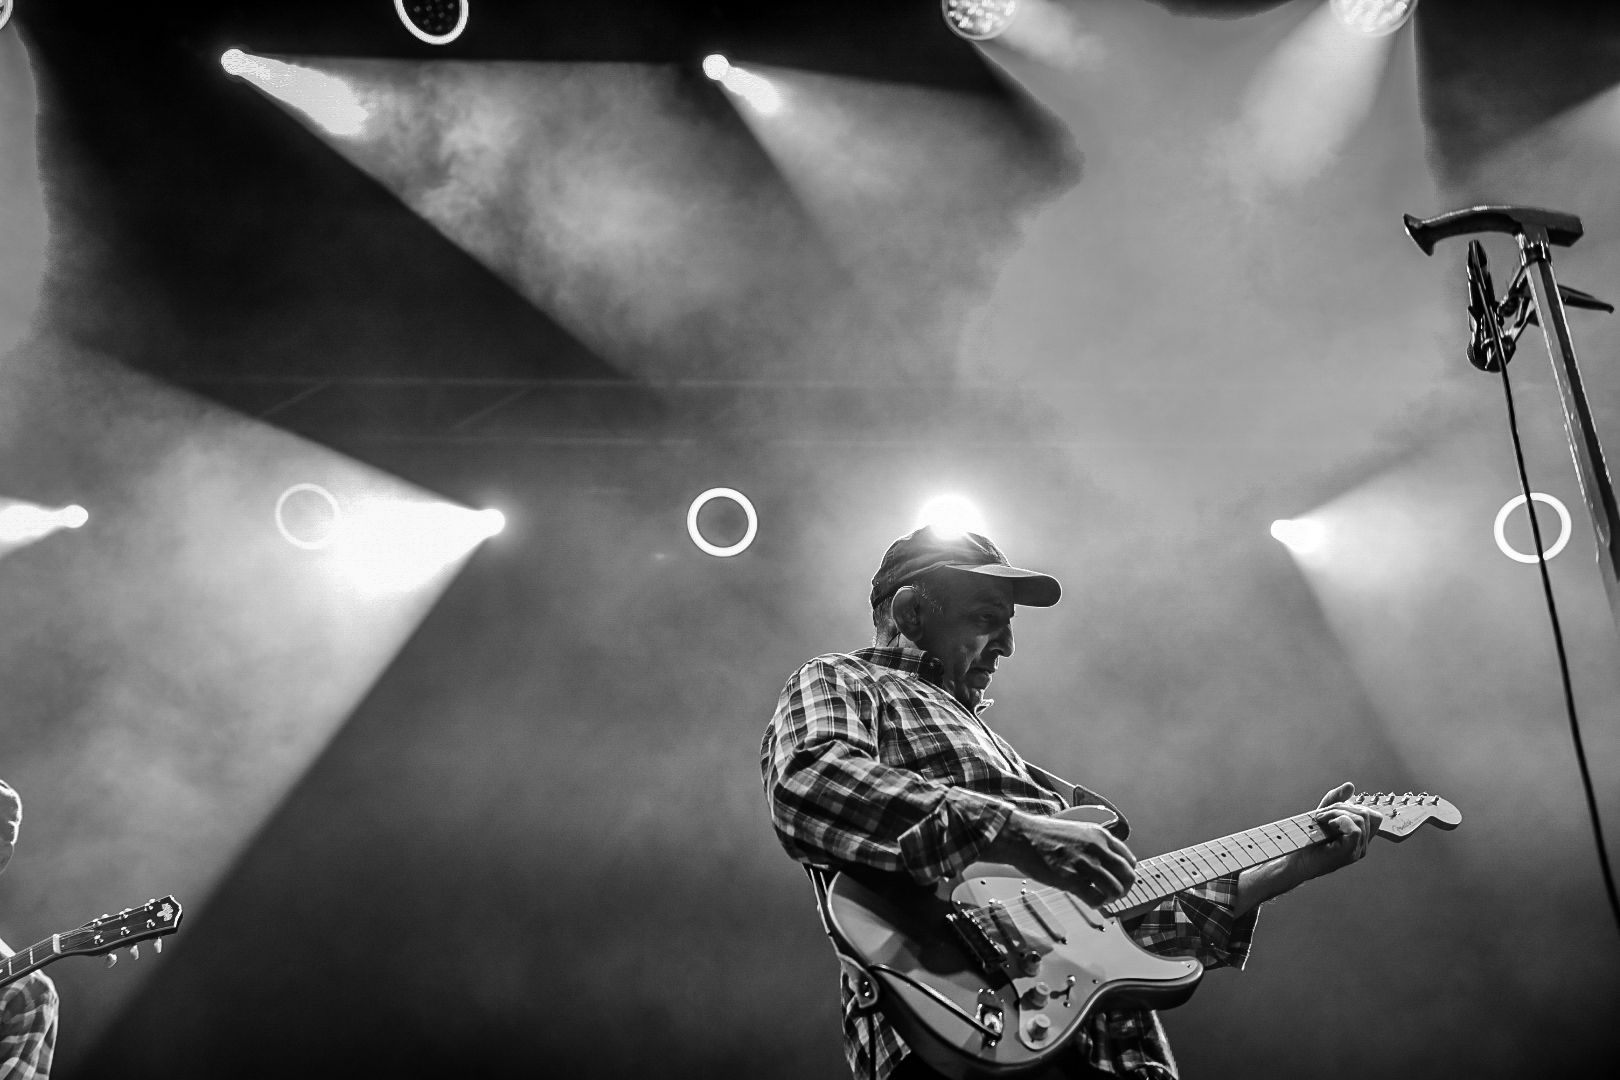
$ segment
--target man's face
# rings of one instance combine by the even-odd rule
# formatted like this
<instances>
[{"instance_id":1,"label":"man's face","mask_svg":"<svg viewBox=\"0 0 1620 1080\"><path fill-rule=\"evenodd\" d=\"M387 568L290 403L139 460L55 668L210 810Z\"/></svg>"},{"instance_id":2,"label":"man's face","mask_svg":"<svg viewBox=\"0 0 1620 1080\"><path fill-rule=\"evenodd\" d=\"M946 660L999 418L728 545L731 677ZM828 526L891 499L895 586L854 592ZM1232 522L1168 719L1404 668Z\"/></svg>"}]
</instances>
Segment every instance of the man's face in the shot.
<instances>
[{"instance_id":1,"label":"man's face","mask_svg":"<svg viewBox=\"0 0 1620 1080\"><path fill-rule=\"evenodd\" d=\"M4 869L12 856L21 816L21 802L16 792L4 780L0 780L0 870Z\"/></svg>"},{"instance_id":2,"label":"man's face","mask_svg":"<svg viewBox=\"0 0 1620 1080\"><path fill-rule=\"evenodd\" d=\"M915 643L942 662L944 687L970 711L982 700L1000 659L1012 655L1014 647L1011 625L1015 607L1002 587L970 573L945 573L929 583L929 591L943 606L940 612L929 611L923 619L922 640Z\"/></svg>"}]
</instances>

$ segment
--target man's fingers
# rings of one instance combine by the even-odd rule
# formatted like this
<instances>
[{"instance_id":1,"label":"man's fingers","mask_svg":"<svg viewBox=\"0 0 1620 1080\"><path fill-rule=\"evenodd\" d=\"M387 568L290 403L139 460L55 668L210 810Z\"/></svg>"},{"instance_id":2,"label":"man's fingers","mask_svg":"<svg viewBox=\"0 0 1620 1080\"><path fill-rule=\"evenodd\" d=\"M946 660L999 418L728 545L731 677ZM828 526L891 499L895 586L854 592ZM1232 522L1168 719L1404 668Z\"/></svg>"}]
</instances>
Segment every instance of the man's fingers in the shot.
<instances>
[{"instance_id":1,"label":"man's fingers","mask_svg":"<svg viewBox=\"0 0 1620 1080\"><path fill-rule=\"evenodd\" d=\"M1131 867L1137 866L1138 859L1125 843L1111 834L1104 834L1107 835L1109 849L1128 862Z\"/></svg>"},{"instance_id":2,"label":"man's fingers","mask_svg":"<svg viewBox=\"0 0 1620 1080\"><path fill-rule=\"evenodd\" d=\"M1325 794L1318 805L1318 810L1334 803L1342 802L1354 795L1355 789L1353 782L1347 781Z\"/></svg>"},{"instance_id":3,"label":"man's fingers","mask_svg":"<svg viewBox=\"0 0 1620 1080\"><path fill-rule=\"evenodd\" d=\"M1122 897L1129 890L1128 882L1101 868L1092 866L1087 868L1086 879L1081 892L1089 899L1095 899L1099 901L1111 901Z\"/></svg>"},{"instance_id":4,"label":"man's fingers","mask_svg":"<svg viewBox=\"0 0 1620 1080\"><path fill-rule=\"evenodd\" d=\"M1093 857L1079 859L1070 871L1075 877L1099 890L1104 899L1116 899L1124 894L1135 880L1135 871L1126 859L1109 851L1100 851Z\"/></svg>"}]
</instances>

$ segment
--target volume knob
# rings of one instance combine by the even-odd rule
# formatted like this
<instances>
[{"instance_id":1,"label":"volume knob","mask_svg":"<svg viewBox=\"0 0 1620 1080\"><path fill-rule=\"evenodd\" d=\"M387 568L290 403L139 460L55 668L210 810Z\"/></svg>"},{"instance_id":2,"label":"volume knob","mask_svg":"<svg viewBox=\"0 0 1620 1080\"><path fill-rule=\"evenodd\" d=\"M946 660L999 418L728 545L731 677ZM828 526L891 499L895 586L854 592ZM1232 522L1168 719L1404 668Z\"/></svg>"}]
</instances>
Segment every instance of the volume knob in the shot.
<instances>
[{"instance_id":1,"label":"volume knob","mask_svg":"<svg viewBox=\"0 0 1620 1080\"><path fill-rule=\"evenodd\" d=\"M1051 990L1047 983L1041 981L1036 983L1025 991L1020 1000L1023 1005L1030 1008L1039 1008L1045 1005L1051 996Z\"/></svg>"},{"instance_id":2,"label":"volume knob","mask_svg":"<svg viewBox=\"0 0 1620 1080\"><path fill-rule=\"evenodd\" d=\"M1047 1015L1037 1014L1030 1017L1025 1023L1025 1033L1031 1041L1040 1042L1050 1035L1051 1023Z\"/></svg>"}]
</instances>

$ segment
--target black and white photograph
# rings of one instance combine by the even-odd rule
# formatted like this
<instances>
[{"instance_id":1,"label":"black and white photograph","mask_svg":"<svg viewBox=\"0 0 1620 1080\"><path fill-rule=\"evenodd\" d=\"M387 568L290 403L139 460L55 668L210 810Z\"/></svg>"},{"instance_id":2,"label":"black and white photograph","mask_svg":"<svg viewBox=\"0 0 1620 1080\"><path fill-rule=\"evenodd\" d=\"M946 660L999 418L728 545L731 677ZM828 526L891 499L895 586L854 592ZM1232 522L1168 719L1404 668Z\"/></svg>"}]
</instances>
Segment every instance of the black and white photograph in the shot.
<instances>
[{"instance_id":1,"label":"black and white photograph","mask_svg":"<svg viewBox=\"0 0 1620 1080\"><path fill-rule=\"evenodd\" d=\"M1620 1055L1620 509L1610 463L1620 443L1620 4L1601 0L0 0L0 1080L1343 1080L1515 1080L1606 1075Z\"/></svg>"}]
</instances>

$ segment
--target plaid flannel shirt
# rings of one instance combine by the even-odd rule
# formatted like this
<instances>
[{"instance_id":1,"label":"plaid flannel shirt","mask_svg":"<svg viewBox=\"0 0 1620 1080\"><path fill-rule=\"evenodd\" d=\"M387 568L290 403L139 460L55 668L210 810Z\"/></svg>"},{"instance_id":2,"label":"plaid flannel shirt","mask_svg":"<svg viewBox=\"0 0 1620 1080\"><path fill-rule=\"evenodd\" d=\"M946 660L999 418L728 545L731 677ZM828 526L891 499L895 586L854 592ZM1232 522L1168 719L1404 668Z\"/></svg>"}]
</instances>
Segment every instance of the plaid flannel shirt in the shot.
<instances>
[{"instance_id":1,"label":"plaid flannel shirt","mask_svg":"<svg viewBox=\"0 0 1620 1080\"><path fill-rule=\"evenodd\" d=\"M787 853L805 863L827 867L855 865L904 874L925 885L957 874L991 844L1013 811L1053 814L1065 808L1063 797L1036 782L1023 758L979 717L990 701L970 713L942 687L939 662L914 648L900 647L821 656L810 661L786 683L763 741L761 767L774 827ZM1235 877L1225 877L1167 899L1126 926L1138 944L1164 955L1193 956L1206 966L1244 966L1258 912L1234 916ZM1070 1050L1104 1073L1129 1074L1152 1062L1174 1071L1174 1061L1154 1011L1124 1008L1094 1013ZM844 1051L856 1080L885 1080L910 1050L879 1010L862 1013L848 984L843 986Z\"/></svg>"},{"instance_id":2,"label":"plaid flannel shirt","mask_svg":"<svg viewBox=\"0 0 1620 1080\"><path fill-rule=\"evenodd\" d=\"M52 1062L57 1032L58 1000L56 989L49 978L37 971L24 976L0 989L0 1080L47 1080Z\"/></svg>"}]
</instances>

